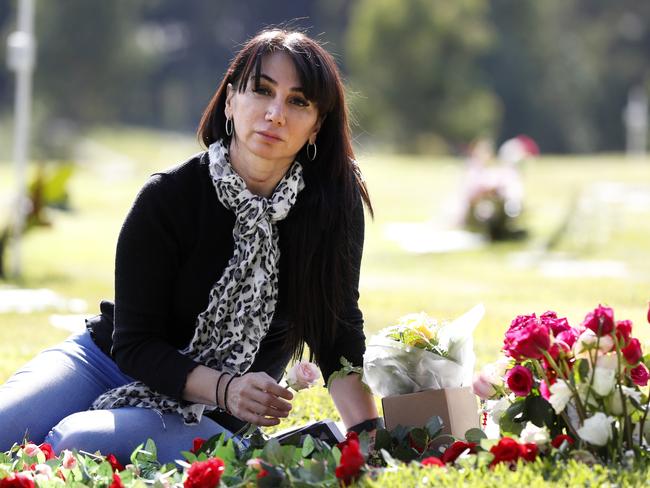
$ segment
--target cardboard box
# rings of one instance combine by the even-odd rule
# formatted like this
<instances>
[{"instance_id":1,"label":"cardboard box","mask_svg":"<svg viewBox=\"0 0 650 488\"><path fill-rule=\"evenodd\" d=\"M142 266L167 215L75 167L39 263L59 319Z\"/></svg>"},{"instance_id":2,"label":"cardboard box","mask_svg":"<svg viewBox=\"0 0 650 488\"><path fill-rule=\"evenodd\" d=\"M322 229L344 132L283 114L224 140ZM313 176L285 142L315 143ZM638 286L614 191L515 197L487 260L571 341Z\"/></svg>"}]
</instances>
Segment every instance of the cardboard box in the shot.
<instances>
[{"instance_id":1,"label":"cardboard box","mask_svg":"<svg viewBox=\"0 0 650 488\"><path fill-rule=\"evenodd\" d=\"M413 427L424 427L429 419L436 415L442 418L443 424L443 429L442 433L451 435L458 438L464 438L465 432L471 428L480 428L479 408L477 398L470 387L461 387L436 390L427 390L415 393L383 397L382 401L385 424L388 430L392 430L398 425Z\"/></svg>"}]
</instances>

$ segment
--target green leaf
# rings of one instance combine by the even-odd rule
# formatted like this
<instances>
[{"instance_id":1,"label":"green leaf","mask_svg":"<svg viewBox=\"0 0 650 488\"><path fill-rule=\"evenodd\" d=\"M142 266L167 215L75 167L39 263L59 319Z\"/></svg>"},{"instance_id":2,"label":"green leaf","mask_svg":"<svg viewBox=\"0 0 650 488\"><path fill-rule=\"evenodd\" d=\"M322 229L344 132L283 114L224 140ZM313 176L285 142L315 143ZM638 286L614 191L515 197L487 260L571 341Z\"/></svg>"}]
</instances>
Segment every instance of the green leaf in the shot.
<instances>
[{"instance_id":1,"label":"green leaf","mask_svg":"<svg viewBox=\"0 0 650 488\"><path fill-rule=\"evenodd\" d=\"M525 417L538 427L542 427L545 425L550 425L553 421L553 414L552 406L542 396L528 396L524 402L525 408Z\"/></svg>"},{"instance_id":2,"label":"green leaf","mask_svg":"<svg viewBox=\"0 0 650 488\"><path fill-rule=\"evenodd\" d=\"M427 421L426 427L431 438L435 438L442 430L444 425L441 417L437 416L433 416Z\"/></svg>"},{"instance_id":3,"label":"green leaf","mask_svg":"<svg viewBox=\"0 0 650 488\"><path fill-rule=\"evenodd\" d=\"M523 429L524 425L522 422L514 420L508 415L504 414L499 421L500 433L502 435L508 434L519 435ZM523 407L523 401L522 404Z\"/></svg>"},{"instance_id":4,"label":"green leaf","mask_svg":"<svg viewBox=\"0 0 650 488\"><path fill-rule=\"evenodd\" d=\"M376 433L375 442L375 449L380 450L384 449L389 450L392 446L392 439L391 435L387 430L383 429L377 429Z\"/></svg>"},{"instance_id":5,"label":"green leaf","mask_svg":"<svg viewBox=\"0 0 650 488\"><path fill-rule=\"evenodd\" d=\"M409 440L412 446L418 450L418 451L422 451L426 449L430 438L428 434L428 431L422 428L416 428L410 431Z\"/></svg>"},{"instance_id":6,"label":"green leaf","mask_svg":"<svg viewBox=\"0 0 650 488\"><path fill-rule=\"evenodd\" d=\"M303 458L305 458L309 457L312 453L314 451L315 447L314 441L311 435L307 435L304 440L302 447L301 454Z\"/></svg>"},{"instance_id":7,"label":"green leaf","mask_svg":"<svg viewBox=\"0 0 650 488\"><path fill-rule=\"evenodd\" d=\"M578 371L579 378L584 381L588 378L589 372L590 370L589 363L586 358L582 358L578 360L578 361L576 370Z\"/></svg>"},{"instance_id":8,"label":"green leaf","mask_svg":"<svg viewBox=\"0 0 650 488\"><path fill-rule=\"evenodd\" d=\"M471 442L479 444L482 439L486 439L487 435L479 428L470 428L465 434L465 439L467 442Z\"/></svg>"},{"instance_id":9,"label":"green leaf","mask_svg":"<svg viewBox=\"0 0 650 488\"><path fill-rule=\"evenodd\" d=\"M416 459L420 454L414 449L403 444L399 444L393 451L392 454L394 457L406 463Z\"/></svg>"},{"instance_id":10,"label":"green leaf","mask_svg":"<svg viewBox=\"0 0 650 488\"><path fill-rule=\"evenodd\" d=\"M346 359L345 357L341 356L340 361L342 368L332 373L329 378L326 387L330 391L333 380L340 378L344 378L353 373L360 374L358 375L363 376L363 368L361 367L353 366L351 362ZM365 383L362 383L367 390L370 391L368 387Z\"/></svg>"},{"instance_id":11,"label":"green leaf","mask_svg":"<svg viewBox=\"0 0 650 488\"><path fill-rule=\"evenodd\" d=\"M382 457L387 465L387 466L395 468L399 467L399 463L395 460L387 450L382 449L380 452Z\"/></svg>"}]
</instances>

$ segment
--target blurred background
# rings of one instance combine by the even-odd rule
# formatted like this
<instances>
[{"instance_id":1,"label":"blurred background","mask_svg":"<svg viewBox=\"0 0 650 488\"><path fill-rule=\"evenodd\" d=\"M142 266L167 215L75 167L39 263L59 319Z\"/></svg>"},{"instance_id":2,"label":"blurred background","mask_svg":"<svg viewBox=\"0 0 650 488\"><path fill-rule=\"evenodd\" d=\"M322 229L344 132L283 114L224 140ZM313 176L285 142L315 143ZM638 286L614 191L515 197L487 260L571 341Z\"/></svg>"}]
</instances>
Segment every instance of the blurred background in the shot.
<instances>
[{"instance_id":1,"label":"blurred background","mask_svg":"<svg viewBox=\"0 0 650 488\"><path fill-rule=\"evenodd\" d=\"M305 30L333 52L346 79L357 153L374 201L376 218L368 221L361 287L362 303L369 332L391 324L402 314L423 310L440 319L453 318L482 301L487 313L476 334L479 363L495 358L504 332L514 315L554 309L577 324L598 302L613 305L618 316L643 325L650 295L650 160L646 157L650 84L650 3L637 0L442 0L217 0L67 0L35 2L34 36L36 41L27 174L22 184L14 162L15 74L6 45L16 28L20 0L0 0L0 229L0 381L41 348L83 326L83 317L96 313L99 299L112 297L114 248L120 225L134 197L151 172L174 165L200 150L193 131L237 47L265 26L281 25ZM13 272L15 223L19 207L27 218L20 243L20 273ZM28 204L16 205L17 188L24 189Z\"/></svg>"}]
</instances>

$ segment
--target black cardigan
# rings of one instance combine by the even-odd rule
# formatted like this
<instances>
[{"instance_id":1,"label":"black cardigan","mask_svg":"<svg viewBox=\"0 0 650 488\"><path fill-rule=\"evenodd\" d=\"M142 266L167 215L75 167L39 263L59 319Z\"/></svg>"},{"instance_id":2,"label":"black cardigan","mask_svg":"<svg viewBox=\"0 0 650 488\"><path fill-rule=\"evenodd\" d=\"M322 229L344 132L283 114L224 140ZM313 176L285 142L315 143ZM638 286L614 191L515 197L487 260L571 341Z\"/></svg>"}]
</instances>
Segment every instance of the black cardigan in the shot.
<instances>
[{"instance_id":1,"label":"black cardigan","mask_svg":"<svg viewBox=\"0 0 650 488\"><path fill-rule=\"evenodd\" d=\"M233 238L234 214L219 202L209 174L207 153L200 153L182 164L164 172L154 174L143 187L126 218L118 239L115 272L115 304L105 301L100 305L101 315L88 321L88 326L95 341L101 349L111 355L123 372L162 393L180 399L188 375L198 364L178 351L187 346L193 335L197 316L207 308L209 291L221 275L233 253ZM358 307L358 271L360 267L364 225L362 205L360 201L355 213L352 233L357 244L351 249L358 249L352 264L357 271L353 296L346 298L347 307L332 346L321 353L320 367L326 382L332 373L340 368L340 357L344 356L355 365L361 365L365 344L362 314ZM281 378L291 355L282 351L288 325L284 304L286 292L282 272L283 226L292 224L292 212L278 224L280 239L279 299L269 332L262 342L250 371L265 371L277 380Z\"/></svg>"}]
</instances>

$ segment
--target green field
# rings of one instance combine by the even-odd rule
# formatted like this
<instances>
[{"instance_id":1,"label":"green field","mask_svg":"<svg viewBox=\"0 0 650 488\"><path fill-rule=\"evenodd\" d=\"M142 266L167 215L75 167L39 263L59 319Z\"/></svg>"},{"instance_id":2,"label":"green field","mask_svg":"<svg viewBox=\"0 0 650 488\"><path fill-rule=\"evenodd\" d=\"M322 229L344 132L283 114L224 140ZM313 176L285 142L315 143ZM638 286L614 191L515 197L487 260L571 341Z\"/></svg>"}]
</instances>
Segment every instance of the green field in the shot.
<instances>
[{"instance_id":1,"label":"green field","mask_svg":"<svg viewBox=\"0 0 650 488\"><path fill-rule=\"evenodd\" d=\"M453 318L481 301L487 312L475 335L475 348L480 365L495 358L510 320L520 313L543 312L552 308L575 323L600 302L614 307L618 317L632 319L638 327L636 334L646 341L650 336L645 319L650 292L650 206L634 205L608 197L599 182L626 184L622 193L637 188L650 192L650 160L629 160L616 156L542 157L524 167L526 190L526 222L532 237L526 242L498 244L478 250L441 254L410 254L385 236L386 225L393 222L422 222L435 219L456 194L463 164L452 158L414 157L374 154L361 148L357 153L373 198L376 214L374 221L368 220L361 284L361 302L368 334L390 324L404 313L423 310L439 318ZM105 130L94 133L82 147L70 188L73 212L52 212L53 227L30 231L24 242L24 276L18 286L51 289L67 298L81 298L88 303L88 313L95 313L100 299L112 297L114 248L120 225L136 193L149 173L175 164L200 149L193 137L133 129ZM17 367L41 349L66 337L66 332L48 326L48 314L0 314L0 380L6 379ZM608 261L624 271L621 276L553 276L542 272L562 259L579 264L588 261ZM323 389L299 395L294 416L288 423L300 423L311 417L336 414ZM544 245L565 219L574 201L579 197L591 196L602 205L595 210L578 210L569 228L551 252L544 252ZM10 163L0 164L0 196L9 194L12 175Z\"/></svg>"}]
</instances>

